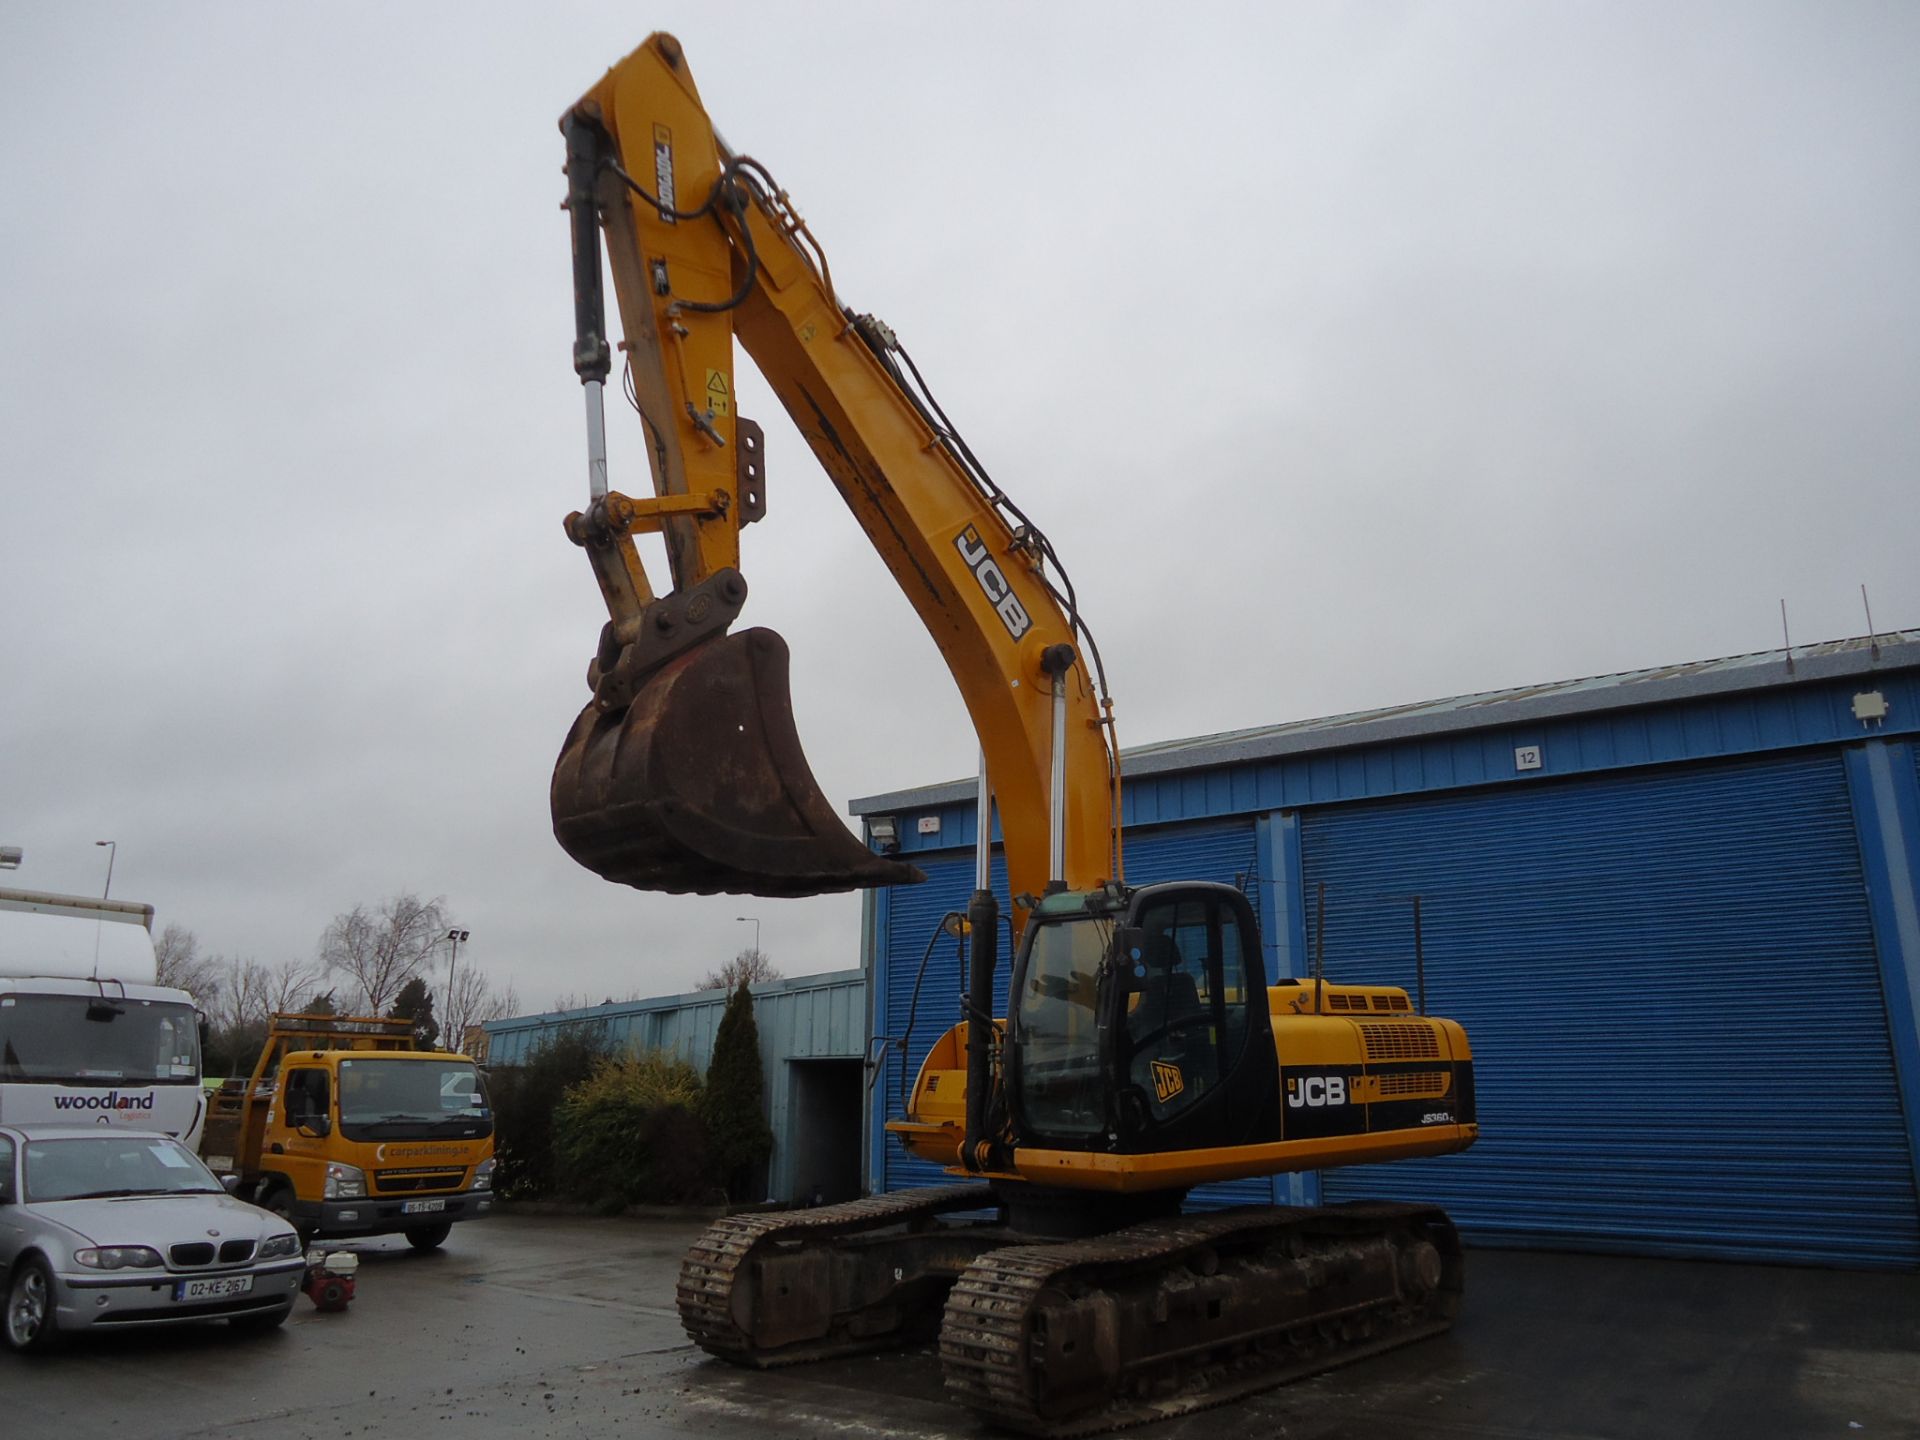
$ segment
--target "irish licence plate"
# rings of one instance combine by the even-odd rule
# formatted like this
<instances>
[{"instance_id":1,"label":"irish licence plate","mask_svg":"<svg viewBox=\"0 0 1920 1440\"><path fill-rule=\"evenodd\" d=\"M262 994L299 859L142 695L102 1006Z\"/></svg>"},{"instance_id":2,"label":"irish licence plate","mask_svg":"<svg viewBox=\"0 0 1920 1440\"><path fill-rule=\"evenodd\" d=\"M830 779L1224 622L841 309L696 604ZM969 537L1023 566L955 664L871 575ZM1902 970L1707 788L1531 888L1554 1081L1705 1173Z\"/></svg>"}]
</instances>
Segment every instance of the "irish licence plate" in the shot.
<instances>
[{"instance_id":1,"label":"irish licence plate","mask_svg":"<svg viewBox=\"0 0 1920 1440\"><path fill-rule=\"evenodd\" d=\"M439 1212L445 1209L446 1202L444 1198L434 1198L408 1201L403 1202L402 1213L408 1214Z\"/></svg>"},{"instance_id":2,"label":"irish licence plate","mask_svg":"<svg viewBox=\"0 0 1920 1440\"><path fill-rule=\"evenodd\" d=\"M219 1298L248 1293L253 1289L254 1276L249 1275L212 1279L185 1280L177 1282L175 1288L175 1301L186 1301Z\"/></svg>"}]
</instances>

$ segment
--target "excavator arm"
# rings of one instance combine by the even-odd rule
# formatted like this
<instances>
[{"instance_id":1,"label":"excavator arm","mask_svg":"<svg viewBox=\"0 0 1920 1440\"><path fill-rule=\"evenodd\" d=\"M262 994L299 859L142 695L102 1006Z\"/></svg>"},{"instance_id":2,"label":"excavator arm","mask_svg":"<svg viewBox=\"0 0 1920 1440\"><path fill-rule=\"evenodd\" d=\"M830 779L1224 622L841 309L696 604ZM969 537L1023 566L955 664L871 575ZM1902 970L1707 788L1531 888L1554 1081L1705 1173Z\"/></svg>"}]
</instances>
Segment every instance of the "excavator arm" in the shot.
<instances>
[{"instance_id":1,"label":"excavator arm","mask_svg":"<svg viewBox=\"0 0 1920 1440\"><path fill-rule=\"evenodd\" d=\"M567 534L587 551L610 615L588 677L594 693L558 760L552 794L556 833L571 855L604 877L642 888L794 895L920 878L913 868L871 853L840 824L808 770L793 727L784 642L767 629L728 633L746 598L738 532L766 515L765 462L759 429L735 412L736 339L752 357L938 646L975 726L999 813L1012 893L1094 889L1119 876L1117 775L1110 704L1099 695L1072 595L1045 539L977 465L886 326L842 303L819 244L767 170L717 137L676 40L655 33L564 116L575 258L576 366L588 394L589 508L568 517ZM654 495L631 497L607 487L602 396L614 368L601 290L603 236L621 322L626 394L643 423ZM633 543L634 534L662 533L672 585L656 594Z\"/></svg>"}]
</instances>

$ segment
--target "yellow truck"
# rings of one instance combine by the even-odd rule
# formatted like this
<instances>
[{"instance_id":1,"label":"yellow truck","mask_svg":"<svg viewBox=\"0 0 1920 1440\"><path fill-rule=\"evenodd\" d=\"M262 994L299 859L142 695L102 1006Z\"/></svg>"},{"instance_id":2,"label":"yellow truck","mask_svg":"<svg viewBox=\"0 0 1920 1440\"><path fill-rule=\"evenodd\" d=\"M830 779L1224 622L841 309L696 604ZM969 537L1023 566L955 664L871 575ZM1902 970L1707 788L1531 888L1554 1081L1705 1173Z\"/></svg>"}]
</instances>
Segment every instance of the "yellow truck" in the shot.
<instances>
[{"instance_id":1,"label":"yellow truck","mask_svg":"<svg viewBox=\"0 0 1920 1440\"><path fill-rule=\"evenodd\" d=\"M430 1250L444 1242L456 1222L483 1217L491 1210L495 1127L483 1079L469 1056L416 1047L409 1021L370 1017L283 1013L272 1015L268 1036L251 1078L228 1080L211 1101L201 1153L215 1171L240 1175L239 1194L289 1219L306 1239L401 1234L417 1249Z\"/></svg>"}]
</instances>

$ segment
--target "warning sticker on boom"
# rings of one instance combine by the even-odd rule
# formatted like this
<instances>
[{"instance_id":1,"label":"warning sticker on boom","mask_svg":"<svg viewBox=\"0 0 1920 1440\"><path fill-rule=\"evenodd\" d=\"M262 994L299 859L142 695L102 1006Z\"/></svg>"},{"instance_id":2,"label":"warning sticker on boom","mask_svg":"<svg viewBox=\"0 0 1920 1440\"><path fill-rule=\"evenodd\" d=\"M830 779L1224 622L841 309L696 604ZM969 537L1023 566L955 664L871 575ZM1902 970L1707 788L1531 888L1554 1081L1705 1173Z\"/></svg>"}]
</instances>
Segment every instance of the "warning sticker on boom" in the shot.
<instances>
[{"instance_id":1,"label":"warning sticker on boom","mask_svg":"<svg viewBox=\"0 0 1920 1440\"><path fill-rule=\"evenodd\" d=\"M708 410L715 418L727 416L731 413L731 395L729 379L725 372L717 369L709 368L706 372L706 398Z\"/></svg>"},{"instance_id":2,"label":"warning sticker on boom","mask_svg":"<svg viewBox=\"0 0 1920 1440\"><path fill-rule=\"evenodd\" d=\"M673 169L672 137L669 127L657 124L653 128L653 137L656 196L661 220L670 225L675 223L676 200Z\"/></svg>"}]
</instances>

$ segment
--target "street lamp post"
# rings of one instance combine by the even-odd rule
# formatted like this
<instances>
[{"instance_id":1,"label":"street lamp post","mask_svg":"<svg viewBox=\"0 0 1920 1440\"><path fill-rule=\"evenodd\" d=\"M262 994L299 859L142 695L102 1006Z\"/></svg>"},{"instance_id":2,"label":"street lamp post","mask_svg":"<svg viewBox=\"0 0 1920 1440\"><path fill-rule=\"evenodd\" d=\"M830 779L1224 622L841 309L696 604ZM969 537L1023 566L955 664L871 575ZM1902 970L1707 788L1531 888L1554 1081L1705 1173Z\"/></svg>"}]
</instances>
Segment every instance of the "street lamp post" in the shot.
<instances>
[{"instance_id":1,"label":"street lamp post","mask_svg":"<svg viewBox=\"0 0 1920 1440\"><path fill-rule=\"evenodd\" d=\"M754 952L757 956L760 952L760 921L758 917L739 916L735 918L738 923L752 923L755 928Z\"/></svg>"},{"instance_id":2,"label":"street lamp post","mask_svg":"<svg viewBox=\"0 0 1920 1440\"><path fill-rule=\"evenodd\" d=\"M449 979L446 999L448 1009L452 1007L455 969L459 944L470 939L470 932L463 929L450 929L446 937L450 944Z\"/></svg>"},{"instance_id":3,"label":"street lamp post","mask_svg":"<svg viewBox=\"0 0 1920 1440\"><path fill-rule=\"evenodd\" d=\"M117 842L112 840L95 841L97 847L103 846L109 848L109 863L105 885L103 889L103 898L110 898L111 879L114 861L117 854Z\"/></svg>"}]
</instances>

